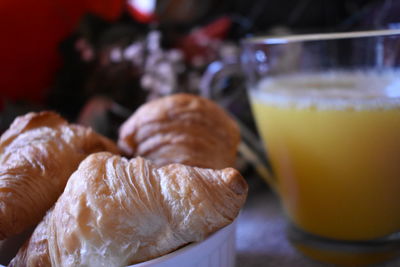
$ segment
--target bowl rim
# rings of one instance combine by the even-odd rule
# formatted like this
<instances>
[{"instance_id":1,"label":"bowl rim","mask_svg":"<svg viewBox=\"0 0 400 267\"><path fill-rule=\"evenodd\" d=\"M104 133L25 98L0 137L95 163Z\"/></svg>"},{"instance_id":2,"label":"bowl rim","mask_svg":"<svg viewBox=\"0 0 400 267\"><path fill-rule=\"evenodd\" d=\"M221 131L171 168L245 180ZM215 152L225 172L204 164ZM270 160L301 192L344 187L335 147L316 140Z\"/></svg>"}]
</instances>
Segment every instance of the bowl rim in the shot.
<instances>
[{"instance_id":1,"label":"bowl rim","mask_svg":"<svg viewBox=\"0 0 400 267\"><path fill-rule=\"evenodd\" d=\"M143 262L127 266L125 267L149 267L155 265L153 264L165 263L166 261L174 259L179 256L183 256L190 253L195 250L200 249L207 246L207 244L223 237L231 232L235 232L237 222L237 218L235 220L217 231L212 234L205 239L199 242L191 243L181 248L169 253L159 257Z\"/></svg>"}]
</instances>

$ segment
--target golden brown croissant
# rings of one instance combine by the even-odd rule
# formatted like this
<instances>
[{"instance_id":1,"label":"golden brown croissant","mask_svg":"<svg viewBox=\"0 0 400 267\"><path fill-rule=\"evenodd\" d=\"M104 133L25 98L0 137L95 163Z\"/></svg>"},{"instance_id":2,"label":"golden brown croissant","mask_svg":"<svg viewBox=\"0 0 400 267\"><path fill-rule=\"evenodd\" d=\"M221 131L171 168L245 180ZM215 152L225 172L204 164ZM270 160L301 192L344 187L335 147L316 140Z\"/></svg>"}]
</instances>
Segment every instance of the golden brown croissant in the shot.
<instances>
[{"instance_id":1,"label":"golden brown croissant","mask_svg":"<svg viewBox=\"0 0 400 267\"><path fill-rule=\"evenodd\" d=\"M220 170L204 169L177 164L157 168L149 161L139 157L129 160L105 152L93 154L85 159L69 180L65 190L51 211L36 229L28 243L22 248L9 266L51 266L55 267L68 266L123 266L151 259L172 251L190 242L199 241L233 221L244 202L247 194L247 184L241 175L235 170L231 168Z\"/></svg>"},{"instance_id":2,"label":"golden brown croissant","mask_svg":"<svg viewBox=\"0 0 400 267\"><path fill-rule=\"evenodd\" d=\"M1 136L0 143L0 240L21 232L28 227L38 223L62 192L69 177L76 169L81 161L89 154L100 151L107 151L118 152L118 148L109 140L97 134L90 129L81 126L68 124L65 120L55 113L51 112L41 112L39 113L31 113L17 118L6 132Z\"/></svg>"},{"instance_id":3,"label":"golden brown croissant","mask_svg":"<svg viewBox=\"0 0 400 267\"><path fill-rule=\"evenodd\" d=\"M176 94L147 103L141 107L121 126L118 143L121 149L128 155L141 156L151 160L159 167L170 163L181 163L186 165L216 169L234 166L240 137L238 127L225 111L212 101L198 96L187 94Z\"/></svg>"}]
</instances>

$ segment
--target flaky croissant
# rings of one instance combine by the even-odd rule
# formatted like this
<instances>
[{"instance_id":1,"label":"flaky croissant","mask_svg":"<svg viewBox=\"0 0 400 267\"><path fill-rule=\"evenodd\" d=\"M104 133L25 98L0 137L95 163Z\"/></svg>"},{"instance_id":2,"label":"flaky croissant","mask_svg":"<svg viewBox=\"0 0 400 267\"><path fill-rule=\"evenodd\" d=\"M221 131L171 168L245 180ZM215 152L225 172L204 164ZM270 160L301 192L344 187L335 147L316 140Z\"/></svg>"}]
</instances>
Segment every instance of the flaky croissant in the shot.
<instances>
[{"instance_id":1,"label":"flaky croissant","mask_svg":"<svg viewBox=\"0 0 400 267\"><path fill-rule=\"evenodd\" d=\"M85 159L69 180L65 190L51 211L36 229L28 243L21 249L9 266L51 266L55 267L74 266L122 266L148 260L170 252L190 242L199 241L233 221L244 202L247 194L247 185L242 176L235 170L231 168L220 170L204 169L177 164L157 168L149 161L139 157L130 160L107 153L96 153Z\"/></svg>"},{"instance_id":2,"label":"flaky croissant","mask_svg":"<svg viewBox=\"0 0 400 267\"><path fill-rule=\"evenodd\" d=\"M153 161L157 166L161 166L172 163L181 163L186 165L216 169L234 166L240 137L238 126L222 108L210 100L198 96L187 94L176 94L147 103L139 108L120 128L118 146L128 155L142 156Z\"/></svg>"},{"instance_id":3,"label":"flaky croissant","mask_svg":"<svg viewBox=\"0 0 400 267\"><path fill-rule=\"evenodd\" d=\"M40 221L47 211L55 202L63 190L68 179L78 166L81 161L89 154L100 151L111 151L116 153L119 151L115 144L86 127L68 124L65 120L55 113L51 112L42 112L38 113L31 113L17 118L6 132L1 136L0 143L0 240L18 233Z\"/></svg>"}]
</instances>

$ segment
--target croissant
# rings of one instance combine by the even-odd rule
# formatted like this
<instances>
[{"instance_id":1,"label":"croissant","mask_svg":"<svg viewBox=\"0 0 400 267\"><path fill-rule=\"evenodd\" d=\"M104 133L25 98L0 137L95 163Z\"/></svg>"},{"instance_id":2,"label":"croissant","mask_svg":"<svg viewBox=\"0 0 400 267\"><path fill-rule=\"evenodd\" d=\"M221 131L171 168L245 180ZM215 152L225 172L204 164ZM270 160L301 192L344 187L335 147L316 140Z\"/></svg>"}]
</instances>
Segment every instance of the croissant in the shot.
<instances>
[{"instance_id":1,"label":"croissant","mask_svg":"<svg viewBox=\"0 0 400 267\"><path fill-rule=\"evenodd\" d=\"M244 202L247 194L247 185L241 174L232 168L220 170L204 169L177 164L173 164L158 168L149 161L139 157L130 160L104 152L90 155L80 165L77 171L71 176L63 193L52 210L35 230L28 243L23 246L9 266L52 266L56 267L73 266L123 266L148 260L170 252L191 242L199 241L233 221Z\"/></svg>"},{"instance_id":2,"label":"croissant","mask_svg":"<svg viewBox=\"0 0 400 267\"><path fill-rule=\"evenodd\" d=\"M0 138L0 240L21 232L25 229L38 223L62 192L69 177L76 169L81 161L90 153L101 151L119 152L117 146L107 139L97 134L90 129L81 126L68 124L64 119L54 112L41 112L39 113L32 113L16 118L10 127Z\"/></svg>"},{"instance_id":3,"label":"croissant","mask_svg":"<svg viewBox=\"0 0 400 267\"><path fill-rule=\"evenodd\" d=\"M122 151L129 155L141 156L153 161L157 166L161 166L172 163L181 163L187 165L206 168L219 169L234 166L240 137L238 126L221 107L210 100L198 96L187 94L177 94L149 102L140 107L120 128L118 144Z\"/></svg>"}]
</instances>

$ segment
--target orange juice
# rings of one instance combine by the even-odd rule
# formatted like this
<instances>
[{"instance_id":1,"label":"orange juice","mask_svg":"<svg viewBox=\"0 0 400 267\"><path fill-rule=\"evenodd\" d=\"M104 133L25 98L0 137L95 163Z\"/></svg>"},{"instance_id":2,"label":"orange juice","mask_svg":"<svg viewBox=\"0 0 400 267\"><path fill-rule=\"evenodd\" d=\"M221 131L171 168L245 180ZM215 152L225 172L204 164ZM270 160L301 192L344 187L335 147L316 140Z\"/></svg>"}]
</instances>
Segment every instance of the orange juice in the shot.
<instances>
[{"instance_id":1,"label":"orange juice","mask_svg":"<svg viewBox=\"0 0 400 267\"><path fill-rule=\"evenodd\" d=\"M368 240L382 237L400 230L400 101L398 94L400 90L400 75L393 73L338 73L310 74L263 79L250 94L253 111L277 180L277 186L287 215L297 226L307 232L332 239L343 240Z\"/></svg>"}]
</instances>

